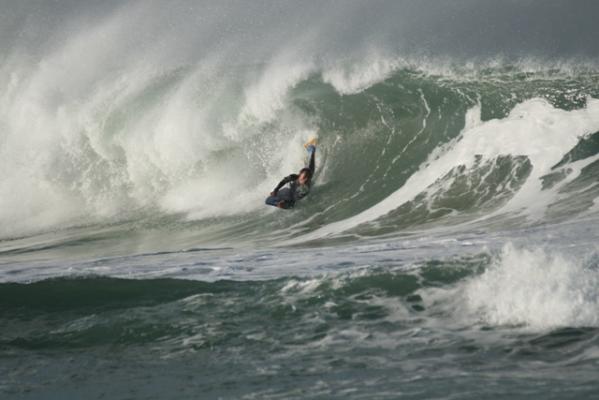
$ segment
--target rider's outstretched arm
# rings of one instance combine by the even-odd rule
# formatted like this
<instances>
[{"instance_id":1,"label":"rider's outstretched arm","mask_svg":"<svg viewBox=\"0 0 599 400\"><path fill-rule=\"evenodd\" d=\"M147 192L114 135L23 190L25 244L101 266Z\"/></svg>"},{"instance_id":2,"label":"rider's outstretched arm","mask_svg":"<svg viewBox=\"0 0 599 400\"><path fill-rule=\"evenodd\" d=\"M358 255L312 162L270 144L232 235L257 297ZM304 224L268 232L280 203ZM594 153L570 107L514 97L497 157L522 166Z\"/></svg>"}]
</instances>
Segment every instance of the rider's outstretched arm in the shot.
<instances>
[{"instance_id":1,"label":"rider's outstretched arm","mask_svg":"<svg viewBox=\"0 0 599 400\"><path fill-rule=\"evenodd\" d=\"M311 152L310 159L308 167L311 171L312 176L315 172L315 153L316 149L317 148L313 147Z\"/></svg>"}]
</instances>

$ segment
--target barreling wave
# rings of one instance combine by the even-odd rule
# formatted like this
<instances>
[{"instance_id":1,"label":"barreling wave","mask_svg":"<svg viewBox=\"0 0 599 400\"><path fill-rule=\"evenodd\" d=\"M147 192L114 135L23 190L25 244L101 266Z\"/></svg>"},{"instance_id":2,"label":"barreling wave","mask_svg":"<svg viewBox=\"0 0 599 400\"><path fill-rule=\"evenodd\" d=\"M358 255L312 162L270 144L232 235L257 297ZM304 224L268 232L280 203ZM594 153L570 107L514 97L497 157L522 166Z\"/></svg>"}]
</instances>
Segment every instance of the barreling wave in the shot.
<instances>
[{"instance_id":1,"label":"barreling wave","mask_svg":"<svg viewBox=\"0 0 599 400\"><path fill-rule=\"evenodd\" d=\"M599 118L599 76L588 70L576 73L553 70L528 71L515 67L493 67L441 75L388 62L372 70L331 69L318 71L299 65L286 71L259 67L222 71L211 85L200 69L187 68L104 84L78 102L56 99L58 88L48 88L42 72L27 79L14 75L5 89L2 122L2 236L6 238L75 226L102 225L135 221L137 227L180 226L206 232L213 241L300 237L299 241L341 234L375 236L404 230L486 220L504 227L517 221L531 223L561 220L595 212ZM311 132L319 135L316 184L313 194L289 214L264 208L263 199L281 177L300 168L304 162L301 143ZM255 76L244 87L248 75Z\"/></svg>"}]
</instances>

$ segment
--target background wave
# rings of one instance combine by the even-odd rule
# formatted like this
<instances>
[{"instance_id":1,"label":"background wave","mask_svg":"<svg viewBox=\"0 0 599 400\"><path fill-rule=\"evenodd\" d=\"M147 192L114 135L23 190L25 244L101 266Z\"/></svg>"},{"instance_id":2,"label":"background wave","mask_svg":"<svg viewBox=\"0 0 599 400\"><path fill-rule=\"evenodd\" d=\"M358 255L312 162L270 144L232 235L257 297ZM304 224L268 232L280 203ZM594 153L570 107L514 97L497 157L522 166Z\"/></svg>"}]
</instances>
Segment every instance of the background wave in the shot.
<instances>
[{"instance_id":1,"label":"background wave","mask_svg":"<svg viewBox=\"0 0 599 400\"><path fill-rule=\"evenodd\" d=\"M113 343L127 344L156 342L166 351L176 351L172 346L213 346L228 340L251 340L247 332L263 328L276 337L276 324L295 324L307 341L324 341L328 334L343 328L344 322L353 320L358 326L387 323L417 327L442 327L456 329L476 329L481 326L518 328L525 332L540 332L562 327L598 328L597 312L599 307L596 255L584 260L539 248L528 250L508 245L499 251L445 259L420 261L408 269L382 265L309 277L285 277L260 281L242 281L222 280L211 282L175 279L120 279L95 276L48 279L28 284L16 283L0 283L0 294L3 323L2 347L28 348L98 346ZM279 329L286 334L276 340L296 342L299 335L289 335L289 327ZM321 321L314 320L314 314L321 314ZM321 323L329 327L319 331Z\"/></svg>"}]
</instances>

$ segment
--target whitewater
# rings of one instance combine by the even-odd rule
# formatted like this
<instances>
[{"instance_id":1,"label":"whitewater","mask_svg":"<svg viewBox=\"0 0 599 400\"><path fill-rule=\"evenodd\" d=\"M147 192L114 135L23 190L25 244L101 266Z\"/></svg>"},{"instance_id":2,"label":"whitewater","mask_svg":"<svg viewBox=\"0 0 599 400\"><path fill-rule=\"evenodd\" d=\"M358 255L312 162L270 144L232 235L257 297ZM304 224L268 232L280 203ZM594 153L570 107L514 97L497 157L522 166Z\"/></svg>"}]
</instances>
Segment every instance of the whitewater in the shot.
<instances>
[{"instance_id":1,"label":"whitewater","mask_svg":"<svg viewBox=\"0 0 599 400\"><path fill-rule=\"evenodd\" d=\"M87 398L362 399L593 398L599 359L599 72L593 2L498 4L488 1L455 0L442 3L333 1L319 3L173 1L85 2L0 2L0 195L0 396L9 399ZM304 141L318 136L313 190L289 212L263 204L279 180L305 166Z\"/></svg>"}]
</instances>

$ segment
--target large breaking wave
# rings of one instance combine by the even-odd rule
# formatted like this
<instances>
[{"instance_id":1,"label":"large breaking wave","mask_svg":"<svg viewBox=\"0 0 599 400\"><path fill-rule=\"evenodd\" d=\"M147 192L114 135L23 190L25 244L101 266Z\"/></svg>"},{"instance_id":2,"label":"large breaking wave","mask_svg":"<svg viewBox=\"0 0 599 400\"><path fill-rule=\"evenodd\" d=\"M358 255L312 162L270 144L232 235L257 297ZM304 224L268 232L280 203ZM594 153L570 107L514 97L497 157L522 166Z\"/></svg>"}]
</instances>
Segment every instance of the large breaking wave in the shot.
<instances>
[{"instance_id":1,"label":"large breaking wave","mask_svg":"<svg viewBox=\"0 0 599 400\"><path fill-rule=\"evenodd\" d=\"M285 218L295 235L312 231L309 238L352 230L370 235L442 221L458 222L525 211L530 220L569 217L594 210L599 103L596 76L589 72L571 76L558 71L525 73L518 69L474 71L471 76L433 75L422 70L405 68L369 77L367 87L355 84L356 76L334 77L331 71L283 74L265 70L255 83L244 87L234 74L220 78L218 93L209 87L200 69L185 68L126 81L108 82L74 102L61 99L56 86L42 87L43 70L27 78L14 73L4 93L2 164L2 236L7 237L73 225L102 224L134 219L150 220L170 216L169 223L208 220L223 226L255 223L258 218L271 229L282 216L263 207L262 199L281 177L300 168L304 160L301 143L311 132L319 135L317 186L312 196Z\"/></svg>"}]
</instances>

